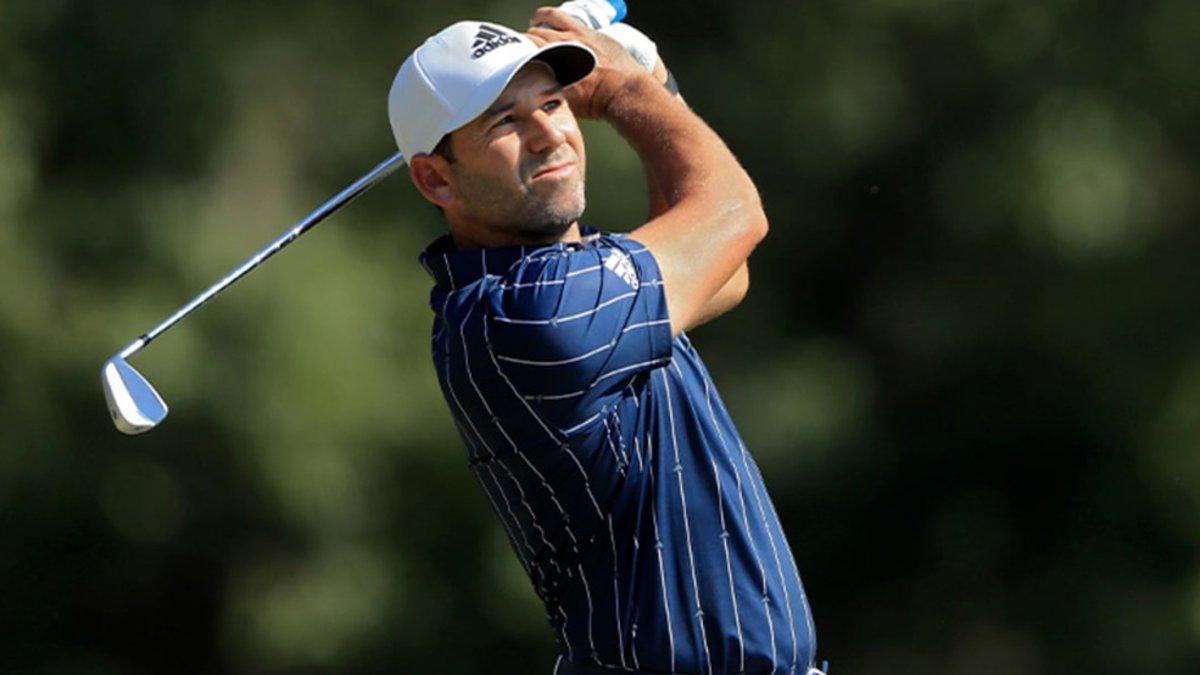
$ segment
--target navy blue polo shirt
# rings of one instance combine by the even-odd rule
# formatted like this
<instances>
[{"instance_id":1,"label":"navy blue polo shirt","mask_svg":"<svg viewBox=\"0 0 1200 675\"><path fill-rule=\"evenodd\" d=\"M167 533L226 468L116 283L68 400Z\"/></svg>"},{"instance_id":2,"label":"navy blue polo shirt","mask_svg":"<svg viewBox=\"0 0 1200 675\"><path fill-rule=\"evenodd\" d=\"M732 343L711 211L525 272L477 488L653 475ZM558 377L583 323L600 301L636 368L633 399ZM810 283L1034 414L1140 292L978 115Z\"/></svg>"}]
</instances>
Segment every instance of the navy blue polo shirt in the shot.
<instances>
[{"instance_id":1,"label":"navy blue polo shirt","mask_svg":"<svg viewBox=\"0 0 1200 675\"><path fill-rule=\"evenodd\" d=\"M432 353L442 390L467 449L469 465L543 603L565 659L609 667L680 673L805 673L812 660L816 638L808 604L791 551L760 474L728 414L701 359L685 335L672 338L660 271L650 251L633 239L590 231L584 242L457 251L448 236L435 241L420 258L434 280Z\"/></svg>"}]
</instances>

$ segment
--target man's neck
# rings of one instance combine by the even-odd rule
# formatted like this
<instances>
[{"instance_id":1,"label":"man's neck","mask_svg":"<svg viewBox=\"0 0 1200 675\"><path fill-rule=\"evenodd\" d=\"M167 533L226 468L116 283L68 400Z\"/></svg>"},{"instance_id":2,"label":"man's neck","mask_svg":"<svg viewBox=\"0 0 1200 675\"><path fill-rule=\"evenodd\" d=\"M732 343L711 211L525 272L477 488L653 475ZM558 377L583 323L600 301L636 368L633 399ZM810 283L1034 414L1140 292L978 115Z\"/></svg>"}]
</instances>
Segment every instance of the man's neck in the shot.
<instances>
[{"instance_id":1,"label":"man's neck","mask_svg":"<svg viewBox=\"0 0 1200 675\"><path fill-rule=\"evenodd\" d=\"M501 232L479 228L463 227L451 225L449 229L456 248L460 250L473 250L511 246L540 246L563 242L580 242L582 238L578 220L569 226L560 236L547 238L523 237L515 233Z\"/></svg>"}]
</instances>

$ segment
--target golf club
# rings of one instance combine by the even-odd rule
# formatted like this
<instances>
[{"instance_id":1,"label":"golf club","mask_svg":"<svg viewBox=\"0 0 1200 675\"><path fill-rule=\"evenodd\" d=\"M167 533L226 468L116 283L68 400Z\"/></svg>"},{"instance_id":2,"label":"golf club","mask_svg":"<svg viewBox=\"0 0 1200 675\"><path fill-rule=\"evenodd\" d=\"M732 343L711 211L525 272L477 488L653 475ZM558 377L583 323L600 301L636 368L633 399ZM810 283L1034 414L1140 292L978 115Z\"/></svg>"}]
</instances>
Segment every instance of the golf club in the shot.
<instances>
[{"instance_id":1,"label":"golf club","mask_svg":"<svg viewBox=\"0 0 1200 675\"><path fill-rule=\"evenodd\" d=\"M329 216L384 179L404 163L403 154L397 152L348 186L251 257L218 282L198 295L159 324L140 336L108 360L102 368L101 377L110 414L117 429L127 434L139 434L154 428L166 417L169 409L154 387L135 369L127 363L127 359L138 352L164 332Z\"/></svg>"},{"instance_id":2,"label":"golf club","mask_svg":"<svg viewBox=\"0 0 1200 675\"><path fill-rule=\"evenodd\" d=\"M140 434L157 426L168 414L169 408L155 389L127 360L164 332L329 216L384 179L404 163L404 156L398 151L323 204L286 232L248 259L218 282L198 295L162 322L136 339L108 360L102 368L101 377L110 414L117 429L127 434ZM597 29L603 29L623 20L627 11L624 0L569 0L558 6L586 26ZM612 35L635 54L649 53L654 45L641 33L626 30Z\"/></svg>"}]
</instances>

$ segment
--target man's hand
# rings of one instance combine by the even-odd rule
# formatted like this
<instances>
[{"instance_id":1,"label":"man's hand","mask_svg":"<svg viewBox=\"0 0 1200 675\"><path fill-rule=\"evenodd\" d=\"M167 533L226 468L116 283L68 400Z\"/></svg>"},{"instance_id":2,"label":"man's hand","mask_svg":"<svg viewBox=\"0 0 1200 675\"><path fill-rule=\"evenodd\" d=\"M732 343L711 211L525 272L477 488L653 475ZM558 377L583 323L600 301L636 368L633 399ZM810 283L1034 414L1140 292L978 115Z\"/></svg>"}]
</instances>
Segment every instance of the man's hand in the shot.
<instances>
[{"instance_id":1,"label":"man's hand","mask_svg":"<svg viewBox=\"0 0 1200 675\"><path fill-rule=\"evenodd\" d=\"M555 7L541 7L533 14L527 34L535 43L542 45L554 42L575 41L584 44L596 53L598 60L597 66L589 76L565 89L564 93L572 110L578 117L590 119L605 119L615 95L625 88L630 80L641 77L650 77L620 43L608 36L585 27L569 14Z\"/></svg>"}]
</instances>

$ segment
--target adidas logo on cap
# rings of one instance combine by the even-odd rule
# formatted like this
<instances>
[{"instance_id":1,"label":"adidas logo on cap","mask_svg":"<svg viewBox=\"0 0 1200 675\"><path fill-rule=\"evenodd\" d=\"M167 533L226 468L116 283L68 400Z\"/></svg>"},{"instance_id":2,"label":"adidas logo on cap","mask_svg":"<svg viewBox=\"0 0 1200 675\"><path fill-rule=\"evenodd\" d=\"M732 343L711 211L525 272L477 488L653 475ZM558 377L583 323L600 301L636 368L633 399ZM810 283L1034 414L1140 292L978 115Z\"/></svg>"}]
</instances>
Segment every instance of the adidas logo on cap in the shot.
<instances>
[{"instance_id":1,"label":"adidas logo on cap","mask_svg":"<svg viewBox=\"0 0 1200 675\"><path fill-rule=\"evenodd\" d=\"M520 37L507 33L502 29L485 24L480 24L480 28L472 45L471 59L477 59L502 46L520 42Z\"/></svg>"}]
</instances>

